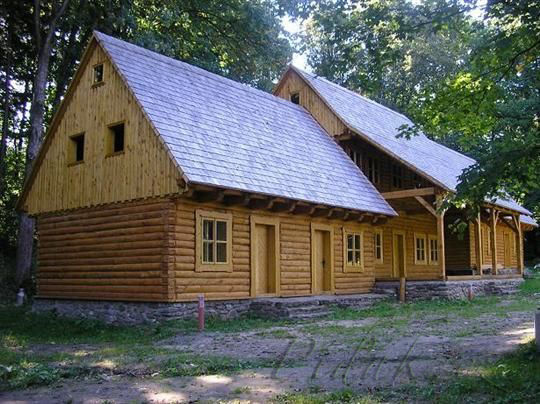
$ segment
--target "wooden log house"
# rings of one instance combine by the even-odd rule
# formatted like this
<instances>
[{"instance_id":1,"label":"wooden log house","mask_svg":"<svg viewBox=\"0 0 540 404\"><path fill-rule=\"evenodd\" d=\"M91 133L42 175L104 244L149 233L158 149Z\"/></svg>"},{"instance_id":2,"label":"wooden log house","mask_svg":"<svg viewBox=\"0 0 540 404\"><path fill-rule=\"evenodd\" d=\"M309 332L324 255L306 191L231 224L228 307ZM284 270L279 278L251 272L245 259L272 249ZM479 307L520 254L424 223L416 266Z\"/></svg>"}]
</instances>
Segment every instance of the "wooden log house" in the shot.
<instances>
[{"instance_id":1,"label":"wooden log house","mask_svg":"<svg viewBox=\"0 0 540 404\"><path fill-rule=\"evenodd\" d=\"M421 280L448 279L453 275L498 276L511 267L515 276L522 276L522 231L533 224L527 211L512 201L487 202L462 241L448 230L448 223L463 212L436 209L443 197L454 191L457 175L473 161L424 137L408 140L395 138L396 128L408 119L393 111L327 81L290 67L271 95L95 31L65 98L52 122L19 201L19 208L37 218L38 248L37 298L172 302L193 301L202 293L208 299L224 300L272 296L367 293L378 279L408 278Z\"/></svg>"}]
</instances>

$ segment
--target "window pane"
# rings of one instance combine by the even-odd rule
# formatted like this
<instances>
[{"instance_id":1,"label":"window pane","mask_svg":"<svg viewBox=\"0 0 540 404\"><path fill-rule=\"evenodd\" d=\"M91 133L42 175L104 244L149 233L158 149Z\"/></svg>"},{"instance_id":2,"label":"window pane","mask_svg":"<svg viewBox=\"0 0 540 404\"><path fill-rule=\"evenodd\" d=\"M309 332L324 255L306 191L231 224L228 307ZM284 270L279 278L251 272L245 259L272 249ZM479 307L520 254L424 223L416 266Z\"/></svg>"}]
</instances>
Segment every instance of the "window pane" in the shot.
<instances>
[{"instance_id":1,"label":"window pane","mask_svg":"<svg viewBox=\"0 0 540 404\"><path fill-rule=\"evenodd\" d=\"M354 235L355 245L355 249L359 250L360 248L360 235Z\"/></svg>"},{"instance_id":2,"label":"window pane","mask_svg":"<svg viewBox=\"0 0 540 404\"><path fill-rule=\"evenodd\" d=\"M355 251L355 265L360 265L361 258L360 251Z\"/></svg>"},{"instance_id":3,"label":"window pane","mask_svg":"<svg viewBox=\"0 0 540 404\"><path fill-rule=\"evenodd\" d=\"M353 235L347 235L347 248L348 250L352 250L353 248ZM352 262L352 259L351 260Z\"/></svg>"},{"instance_id":4,"label":"window pane","mask_svg":"<svg viewBox=\"0 0 540 404\"><path fill-rule=\"evenodd\" d=\"M216 224L217 230L216 228L217 237L216 239L220 241L227 241L227 223L223 221L217 221Z\"/></svg>"},{"instance_id":5,"label":"window pane","mask_svg":"<svg viewBox=\"0 0 540 404\"><path fill-rule=\"evenodd\" d=\"M203 242L203 262L211 263L215 261L214 260L213 242Z\"/></svg>"},{"instance_id":6,"label":"window pane","mask_svg":"<svg viewBox=\"0 0 540 404\"><path fill-rule=\"evenodd\" d=\"M226 263L227 261L227 244L225 243L219 243L219 241L216 245L216 262L222 263Z\"/></svg>"},{"instance_id":7,"label":"window pane","mask_svg":"<svg viewBox=\"0 0 540 404\"><path fill-rule=\"evenodd\" d=\"M206 240L214 240L213 231L213 225L214 221L205 219L204 221L203 219L203 239Z\"/></svg>"},{"instance_id":8,"label":"window pane","mask_svg":"<svg viewBox=\"0 0 540 404\"><path fill-rule=\"evenodd\" d=\"M348 250L347 255L347 260L348 264L351 264L352 265L354 261L353 258L353 252L352 250Z\"/></svg>"}]
</instances>

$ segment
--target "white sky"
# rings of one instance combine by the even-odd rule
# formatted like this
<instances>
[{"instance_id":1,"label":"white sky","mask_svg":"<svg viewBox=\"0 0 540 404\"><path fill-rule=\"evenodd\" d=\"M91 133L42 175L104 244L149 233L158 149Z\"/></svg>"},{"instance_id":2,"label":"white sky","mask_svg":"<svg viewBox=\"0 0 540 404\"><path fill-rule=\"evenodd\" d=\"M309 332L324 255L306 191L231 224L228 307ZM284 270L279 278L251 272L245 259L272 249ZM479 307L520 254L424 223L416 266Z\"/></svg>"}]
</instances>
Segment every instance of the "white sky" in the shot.
<instances>
[{"instance_id":1,"label":"white sky","mask_svg":"<svg viewBox=\"0 0 540 404\"><path fill-rule=\"evenodd\" d=\"M286 31L292 34L295 34L301 32L303 28L299 21L292 21L288 16L282 17L282 24ZM306 71L310 72L311 70L308 65L307 58L305 54L298 53L294 53L293 56L292 63L294 66Z\"/></svg>"}]
</instances>

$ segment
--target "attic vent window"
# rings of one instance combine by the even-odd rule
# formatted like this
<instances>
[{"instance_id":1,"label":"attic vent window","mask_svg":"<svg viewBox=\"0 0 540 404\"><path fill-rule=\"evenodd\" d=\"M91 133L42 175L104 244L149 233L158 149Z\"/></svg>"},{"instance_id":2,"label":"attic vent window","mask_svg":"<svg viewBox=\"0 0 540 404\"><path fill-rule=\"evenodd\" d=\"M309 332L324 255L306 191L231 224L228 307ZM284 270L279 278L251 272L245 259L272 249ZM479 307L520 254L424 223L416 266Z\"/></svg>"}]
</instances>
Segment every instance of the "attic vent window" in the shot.
<instances>
[{"instance_id":1,"label":"attic vent window","mask_svg":"<svg viewBox=\"0 0 540 404\"><path fill-rule=\"evenodd\" d=\"M297 91L297 93L293 93L290 95L290 99L292 103L297 104L297 105L300 104L300 95Z\"/></svg>"},{"instance_id":2,"label":"attic vent window","mask_svg":"<svg viewBox=\"0 0 540 404\"><path fill-rule=\"evenodd\" d=\"M99 65L95 65L93 69L93 84L95 85L103 82L104 69L103 64L97 64Z\"/></svg>"},{"instance_id":3,"label":"attic vent window","mask_svg":"<svg viewBox=\"0 0 540 404\"><path fill-rule=\"evenodd\" d=\"M108 135L108 153L109 155L118 153L122 153L124 151L125 143L125 126L123 122L118 124L112 125L108 127L109 134Z\"/></svg>"},{"instance_id":4,"label":"attic vent window","mask_svg":"<svg viewBox=\"0 0 540 404\"><path fill-rule=\"evenodd\" d=\"M84 141L85 139L84 134L81 134L70 137L69 154L71 164L79 163L84 161Z\"/></svg>"}]
</instances>

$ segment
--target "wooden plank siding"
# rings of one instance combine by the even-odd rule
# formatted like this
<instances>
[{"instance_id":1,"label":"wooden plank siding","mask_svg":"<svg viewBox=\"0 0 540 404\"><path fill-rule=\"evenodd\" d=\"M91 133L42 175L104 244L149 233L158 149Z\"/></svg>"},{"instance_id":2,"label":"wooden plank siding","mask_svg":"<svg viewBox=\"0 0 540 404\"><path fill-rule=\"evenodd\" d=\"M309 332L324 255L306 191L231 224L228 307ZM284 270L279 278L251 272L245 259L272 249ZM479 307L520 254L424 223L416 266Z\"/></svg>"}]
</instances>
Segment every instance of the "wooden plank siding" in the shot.
<instances>
[{"instance_id":1,"label":"wooden plank siding","mask_svg":"<svg viewBox=\"0 0 540 404\"><path fill-rule=\"evenodd\" d=\"M313 219L308 216L272 213L258 210L249 210L245 208L225 208L221 205L209 203L202 204L179 198L176 202L176 220L173 244L175 252L174 275L176 286L176 301L193 300L202 292L209 299L230 299L251 297L250 290L250 216L273 218L279 220L280 244L280 296L303 296L311 294L311 222L329 224L334 227L334 247L335 293L362 293L369 292L374 284L373 265L373 227L368 225L356 226L364 230L364 241L365 267L362 272L343 272L343 226L347 227L352 226L351 222L335 220ZM233 234L232 249L233 270L231 272L195 271L195 213L197 209L226 213L232 213Z\"/></svg>"},{"instance_id":2,"label":"wooden plank siding","mask_svg":"<svg viewBox=\"0 0 540 404\"><path fill-rule=\"evenodd\" d=\"M169 212L174 211L174 202L161 199L108 205L103 207L82 209L68 213L40 215L37 220L38 246L37 297L88 299L154 301L170 301L169 290L169 244L167 236L170 224Z\"/></svg>"},{"instance_id":3,"label":"wooden plank siding","mask_svg":"<svg viewBox=\"0 0 540 404\"><path fill-rule=\"evenodd\" d=\"M441 274L439 264L430 264L428 259L426 264L415 264L414 234L420 234L425 235L427 244L429 244L428 236L437 236L437 225L435 217L429 213L421 214L408 215L404 214L388 221L388 223L382 226L383 232L383 263L375 263L375 275L376 279L396 279L392 272L393 262L393 235L394 231L401 231L405 232L406 258L406 278L409 280L432 280L441 279ZM426 256L429 252L428 248L426 244Z\"/></svg>"},{"instance_id":4,"label":"wooden plank siding","mask_svg":"<svg viewBox=\"0 0 540 404\"><path fill-rule=\"evenodd\" d=\"M94 43L89 49L89 60L83 65L67 95L57 123L47 135L56 139L45 143L44 157L28 192L24 207L31 215L149 197L161 196L178 192L179 172L130 92L100 47ZM109 156L107 148L108 125L124 121L125 127L125 148L123 153ZM85 133L84 162L70 164L69 148L70 136ZM104 63L104 79L102 84L93 85L93 65Z\"/></svg>"},{"instance_id":5,"label":"wooden plank siding","mask_svg":"<svg viewBox=\"0 0 540 404\"><path fill-rule=\"evenodd\" d=\"M504 221L499 220L497 223L497 227L496 231L497 235L497 268L505 268L504 235L508 233L511 244L510 268L517 268L518 263L517 252L517 236L513 229L507 225ZM482 228L481 232L482 236L482 268L486 269L492 267L491 252L491 248L488 244L489 239L488 232L490 232L490 226L486 221L482 221ZM476 236L473 231L469 236L471 241L469 246L472 259L476 259L476 252L473 250L476 242Z\"/></svg>"},{"instance_id":6,"label":"wooden plank siding","mask_svg":"<svg viewBox=\"0 0 540 404\"><path fill-rule=\"evenodd\" d=\"M335 136L341 135L345 132L346 128L339 118L334 114L320 98L304 81L296 72L289 70L281 83L280 87L276 89L275 95L289 101L291 94L299 93L299 104L305 108L330 135Z\"/></svg>"}]
</instances>

